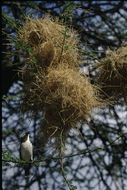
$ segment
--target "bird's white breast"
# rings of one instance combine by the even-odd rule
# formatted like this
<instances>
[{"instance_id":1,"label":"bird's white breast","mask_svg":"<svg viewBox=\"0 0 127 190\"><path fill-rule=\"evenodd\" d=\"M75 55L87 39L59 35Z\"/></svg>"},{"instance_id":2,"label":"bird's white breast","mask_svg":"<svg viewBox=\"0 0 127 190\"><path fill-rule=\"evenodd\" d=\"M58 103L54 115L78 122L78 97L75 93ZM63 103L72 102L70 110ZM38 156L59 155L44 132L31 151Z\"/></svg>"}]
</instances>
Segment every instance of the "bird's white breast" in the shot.
<instances>
[{"instance_id":1,"label":"bird's white breast","mask_svg":"<svg viewBox=\"0 0 127 190\"><path fill-rule=\"evenodd\" d=\"M31 142L27 140L27 141L21 144L21 156L23 160L29 160L27 161L32 160L33 160L33 150L32 143Z\"/></svg>"}]
</instances>

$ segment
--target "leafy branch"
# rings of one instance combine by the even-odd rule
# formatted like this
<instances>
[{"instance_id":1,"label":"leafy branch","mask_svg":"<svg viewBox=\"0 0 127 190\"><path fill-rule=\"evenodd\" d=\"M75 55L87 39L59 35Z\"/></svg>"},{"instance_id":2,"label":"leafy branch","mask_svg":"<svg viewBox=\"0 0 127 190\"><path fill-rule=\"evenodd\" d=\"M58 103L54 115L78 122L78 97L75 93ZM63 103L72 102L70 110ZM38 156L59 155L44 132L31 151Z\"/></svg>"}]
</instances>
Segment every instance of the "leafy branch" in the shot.
<instances>
[{"instance_id":1,"label":"leafy branch","mask_svg":"<svg viewBox=\"0 0 127 190\"><path fill-rule=\"evenodd\" d=\"M59 156L53 157L48 156L42 159L31 161L33 162L28 162L26 163L31 163L33 164L38 162L42 162L46 160L57 160L69 158L77 156L82 156L82 155L97 151L101 151L103 150L104 152L105 148L101 147L97 147L93 149L90 149L86 150L86 149L74 154L63 155L63 154ZM10 162L14 163L25 164L26 162L27 161L23 161L18 158L14 158L12 157L12 153L11 153L7 150L5 150L2 154L2 161L5 162ZM114 145L115 142L120 139L123 135L127 135L127 133L121 133L117 138L112 141L111 140L108 146Z\"/></svg>"}]
</instances>

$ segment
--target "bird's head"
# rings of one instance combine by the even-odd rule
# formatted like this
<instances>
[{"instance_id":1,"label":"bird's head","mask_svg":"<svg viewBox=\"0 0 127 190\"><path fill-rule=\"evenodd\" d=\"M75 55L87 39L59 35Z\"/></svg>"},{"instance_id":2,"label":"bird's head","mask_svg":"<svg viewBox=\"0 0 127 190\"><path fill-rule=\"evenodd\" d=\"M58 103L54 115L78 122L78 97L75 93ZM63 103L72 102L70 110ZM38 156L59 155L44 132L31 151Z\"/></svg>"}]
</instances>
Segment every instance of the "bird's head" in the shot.
<instances>
[{"instance_id":1,"label":"bird's head","mask_svg":"<svg viewBox=\"0 0 127 190\"><path fill-rule=\"evenodd\" d=\"M29 133L28 132L24 134L21 136L21 143L26 142L27 141L29 137Z\"/></svg>"}]
</instances>

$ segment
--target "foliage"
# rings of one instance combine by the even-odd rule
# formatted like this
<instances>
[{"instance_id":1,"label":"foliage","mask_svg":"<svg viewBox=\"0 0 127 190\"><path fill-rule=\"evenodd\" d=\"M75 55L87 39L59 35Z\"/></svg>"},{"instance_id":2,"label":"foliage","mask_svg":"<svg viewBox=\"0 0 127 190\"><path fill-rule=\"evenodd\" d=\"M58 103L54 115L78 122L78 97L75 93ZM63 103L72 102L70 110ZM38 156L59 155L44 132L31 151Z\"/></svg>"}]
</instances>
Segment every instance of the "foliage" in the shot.
<instances>
[{"instance_id":1,"label":"foliage","mask_svg":"<svg viewBox=\"0 0 127 190\"><path fill-rule=\"evenodd\" d=\"M58 17L61 23L66 22L66 28L70 27L75 29L79 33L78 40L82 42L78 44L81 49L82 57L82 62L80 66L81 71L84 70L91 83L96 84L98 71L95 66L95 62L104 62L106 56L105 52L108 47L115 53L118 48L127 44L127 34L125 29L127 27L126 1L91 1L60 1L44 2L28 1L24 2L4 1L2 6L3 12L3 40L3 55L2 68L4 84L2 88L3 98L3 142L3 160L7 160L3 162L3 189L21 189L23 188L32 189L36 183L37 189L59 189L63 190L68 188L73 189L84 189L88 190L95 189L119 189L126 190L127 170L127 105L124 97L118 97L114 104L107 105L103 110L94 110L92 113L93 116L86 119L85 124L79 123L76 130L71 130L66 142L66 148L64 145L64 139L58 142L62 149L56 149L51 142L44 144L41 134L37 134L37 130L40 122L43 118L43 112L39 113L33 114L31 120L31 113L21 114L20 110L22 102L22 97L24 93L22 80L20 82L17 74L17 70L25 66L24 57L30 54L32 58L31 65L36 65L37 61L33 55L31 47L26 44L14 39L18 31L22 27L21 23L25 21L26 15L33 14L40 18L49 12L54 18ZM35 147L35 162L31 168L32 178L25 182L22 168L22 164L18 165L20 161L18 152L20 135L29 129L32 141ZM64 51L68 51L69 46L66 43L63 47ZM67 33L63 29L63 36L69 37ZM30 76L34 77L34 73L32 70ZM11 172L10 167L15 169ZM9 166L6 165L8 162ZM9 172L10 176L8 177Z\"/></svg>"}]
</instances>

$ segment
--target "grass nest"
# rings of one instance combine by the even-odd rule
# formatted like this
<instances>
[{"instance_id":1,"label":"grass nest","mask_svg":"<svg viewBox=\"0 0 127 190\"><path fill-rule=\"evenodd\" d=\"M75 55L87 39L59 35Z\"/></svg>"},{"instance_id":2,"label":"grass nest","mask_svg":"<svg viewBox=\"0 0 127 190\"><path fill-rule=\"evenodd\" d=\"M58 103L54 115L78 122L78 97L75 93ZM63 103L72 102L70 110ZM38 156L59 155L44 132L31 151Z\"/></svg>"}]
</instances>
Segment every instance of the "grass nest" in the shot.
<instances>
[{"instance_id":1,"label":"grass nest","mask_svg":"<svg viewBox=\"0 0 127 190\"><path fill-rule=\"evenodd\" d=\"M45 112L45 116L44 120L41 124L41 130L44 134L44 138L49 139L50 137L54 137L59 138L61 131L65 136L69 132L72 127L76 127L77 123L86 119L90 113L92 109L101 105L100 100L98 97L98 89L89 82L85 75L83 76L74 70L64 65L60 65L56 68L50 66L46 74L41 68L35 75L34 80L30 83L24 83L24 90L26 96L24 100L24 106L25 112L30 111L34 113L43 111Z\"/></svg>"},{"instance_id":2,"label":"grass nest","mask_svg":"<svg viewBox=\"0 0 127 190\"><path fill-rule=\"evenodd\" d=\"M26 66L19 71L22 77L24 84L24 89L25 97L22 104L22 112L24 113L28 112L37 113L42 112L45 116L43 120L40 124L40 129L44 135L45 141L54 137L58 140L61 135L65 137L69 133L70 129L77 126L78 122L83 121L87 118L93 108L101 106L101 102L98 95L98 88L92 85L91 84L88 79L85 75L82 76L78 71L79 66L80 62L79 58L80 56L78 52L77 43L78 41L75 37L75 32L71 29L66 28L64 25L60 25L57 20L53 21L48 16L41 19L34 19L28 18L22 29L19 34L19 39L27 44L31 46L33 55L37 58L37 62L35 63L30 62L32 54L28 54L26 58Z\"/></svg>"},{"instance_id":3,"label":"grass nest","mask_svg":"<svg viewBox=\"0 0 127 190\"><path fill-rule=\"evenodd\" d=\"M105 59L97 63L97 67L99 70L98 84L99 83L101 85L104 92L106 94L109 96L116 96L114 97L121 96L126 96L127 98L127 47L120 47L118 50L114 51L113 51L109 49L107 54L106 55Z\"/></svg>"},{"instance_id":4,"label":"grass nest","mask_svg":"<svg viewBox=\"0 0 127 190\"><path fill-rule=\"evenodd\" d=\"M57 18L54 22L53 19L48 15L39 19L37 18L33 19L28 17L23 25L21 30L19 32L18 39L28 45L32 48L32 53L35 57L37 61L38 65L44 68L48 67L50 65L56 66L62 62L62 64L66 64L74 69L74 67L79 67L80 61L79 63L80 56L78 52L78 50L77 45L79 41L77 37L76 38L77 33L72 29L71 29L66 26L59 23L58 19ZM30 56L28 54L27 61L28 62L32 63L31 62Z\"/></svg>"}]
</instances>

